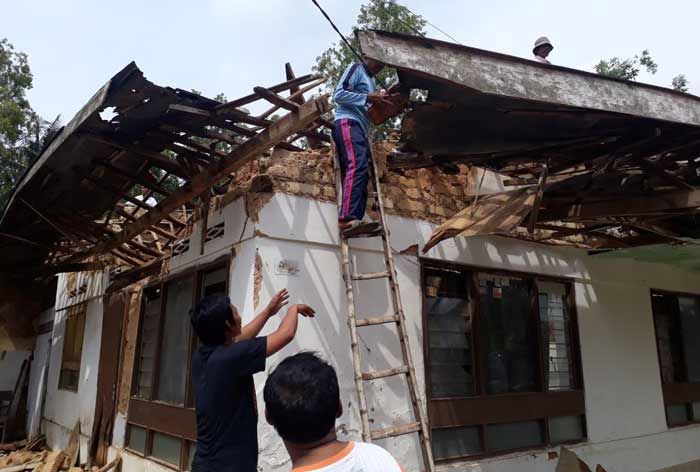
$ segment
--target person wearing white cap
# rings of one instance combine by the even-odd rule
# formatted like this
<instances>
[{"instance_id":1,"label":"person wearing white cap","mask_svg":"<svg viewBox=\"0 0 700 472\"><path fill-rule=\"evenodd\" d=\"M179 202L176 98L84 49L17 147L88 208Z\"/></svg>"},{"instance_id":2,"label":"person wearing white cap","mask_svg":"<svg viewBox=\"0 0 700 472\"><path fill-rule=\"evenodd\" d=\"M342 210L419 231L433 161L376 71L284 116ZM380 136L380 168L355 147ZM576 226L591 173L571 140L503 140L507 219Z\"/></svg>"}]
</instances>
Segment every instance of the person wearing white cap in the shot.
<instances>
[{"instance_id":1,"label":"person wearing white cap","mask_svg":"<svg viewBox=\"0 0 700 472\"><path fill-rule=\"evenodd\" d=\"M548 56L554 48L552 44L547 37L543 36L536 40L533 49L534 59L542 63L551 64L547 58Z\"/></svg>"}]
</instances>

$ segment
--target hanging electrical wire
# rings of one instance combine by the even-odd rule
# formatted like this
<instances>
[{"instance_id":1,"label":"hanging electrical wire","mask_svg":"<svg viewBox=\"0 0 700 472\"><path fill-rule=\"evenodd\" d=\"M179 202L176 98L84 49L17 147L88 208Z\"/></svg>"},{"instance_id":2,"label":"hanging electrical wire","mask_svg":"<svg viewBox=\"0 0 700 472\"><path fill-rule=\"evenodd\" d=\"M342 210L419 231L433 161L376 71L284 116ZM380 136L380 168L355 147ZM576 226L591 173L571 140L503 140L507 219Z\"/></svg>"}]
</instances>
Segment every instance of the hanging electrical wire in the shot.
<instances>
[{"instance_id":1,"label":"hanging electrical wire","mask_svg":"<svg viewBox=\"0 0 700 472\"><path fill-rule=\"evenodd\" d=\"M314 4L320 11L340 37L349 48L359 61L366 65L361 55L356 51L352 45L346 38L343 34L337 27L329 16L316 0L311 0Z\"/></svg>"}]
</instances>

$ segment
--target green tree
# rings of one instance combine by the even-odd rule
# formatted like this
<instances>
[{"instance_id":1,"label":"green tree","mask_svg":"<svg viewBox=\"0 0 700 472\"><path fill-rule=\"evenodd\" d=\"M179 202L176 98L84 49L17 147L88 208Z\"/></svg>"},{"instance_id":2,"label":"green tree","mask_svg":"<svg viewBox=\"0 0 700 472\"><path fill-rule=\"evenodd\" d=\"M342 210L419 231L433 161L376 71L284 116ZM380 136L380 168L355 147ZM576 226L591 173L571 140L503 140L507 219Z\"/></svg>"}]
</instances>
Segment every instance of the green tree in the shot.
<instances>
[{"instance_id":1,"label":"green tree","mask_svg":"<svg viewBox=\"0 0 700 472\"><path fill-rule=\"evenodd\" d=\"M407 8L392 0L371 0L362 6L356 21L355 29L379 29L392 32L425 35L426 21L419 15L415 15ZM329 92L333 91L345 68L357 59L351 50L343 41L339 40L315 59L316 63L313 70L327 78L326 87ZM389 85L396 81L396 71L385 69L378 76L378 83ZM359 52L359 44L354 34L346 35L355 50Z\"/></svg>"},{"instance_id":2,"label":"green tree","mask_svg":"<svg viewBox=\"0 0 700 472\"><path fill-rule=\"evenodd\" d=\"M684 74L680 74L672 79L672 88L677 91L684 92L688 92L688 81L685 75Z\"/></svg>"},{"instance_id":3,"label":"green tree","mask_svg":"<svg viewBox=\"0 0 700 472\"><path fill-rule=\"evenodd\" d=\"M658 71L658 66L652 58L648 50L644 50L640 55L636 55L632 58L622 59L618 57L614 57L607 60L601 60L595 67L595 71L599 74L606 76L628 80L636 80L643 66L650 74L654 74Z\"/></svg>"},{"instance_id":4,"label":"green tree","mask_svg":"<svg viewBox=\"0 0 700 472\"><path fill-rule=\"evenodd\" d=\"M9 43L7 39L1 39L0 44L0 209L3 208L9 195L18 179L33 160L38 156L49 128L55 129L57 122L51 125L40 118L32 109L26 97L26 93L32 86L33 79L26 54L16 51L13 45Z\"/></svg>"}]
</instances>

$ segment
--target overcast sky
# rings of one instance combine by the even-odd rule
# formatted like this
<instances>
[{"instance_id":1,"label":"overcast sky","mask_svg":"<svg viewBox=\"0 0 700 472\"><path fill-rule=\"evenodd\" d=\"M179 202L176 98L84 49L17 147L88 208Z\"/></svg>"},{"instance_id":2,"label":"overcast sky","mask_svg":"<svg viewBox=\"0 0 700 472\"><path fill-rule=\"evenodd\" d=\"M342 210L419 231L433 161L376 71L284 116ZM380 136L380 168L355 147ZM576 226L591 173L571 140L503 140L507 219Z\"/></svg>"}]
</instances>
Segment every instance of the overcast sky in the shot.
<instances>
[{"instance_id":1,"label":"overcast sky","mask_svg":"<svg viewBox=\"0 0 700 472\"><path fill-rule=\"evenodd\" d=\"M17 49L27 53L34 76L34 87L29 94L30 103L41 116L50 119L60 113L63 122L67 122L101 85L133 59L148 79L160 85L199 90L209 97L223 91L230 99L247 94L257 85L271 85L284 80L284 62L291 61L297 75L309 72L317 55L338 38L309 0L139 0L100 1L90 0L3 0L0 18L0 37L6 37ZM690 81L690 93L700 94L700 42L697 35L700 1L597 0L581 2L542 0L467 1L463 0L401 0L400 2L467 45L529 58L533 42L540 35L547 35L556 47L550 58L555 64L590 70L599 59L613 56L630 57L647 47L660 67L656 76L640 75L641 81L669 87L674 75L684 72ZM319 0L343 31L351 31L362 0ZM447 39L439 32L428 26L428 36Z\"/></svg>"}]
</instances>

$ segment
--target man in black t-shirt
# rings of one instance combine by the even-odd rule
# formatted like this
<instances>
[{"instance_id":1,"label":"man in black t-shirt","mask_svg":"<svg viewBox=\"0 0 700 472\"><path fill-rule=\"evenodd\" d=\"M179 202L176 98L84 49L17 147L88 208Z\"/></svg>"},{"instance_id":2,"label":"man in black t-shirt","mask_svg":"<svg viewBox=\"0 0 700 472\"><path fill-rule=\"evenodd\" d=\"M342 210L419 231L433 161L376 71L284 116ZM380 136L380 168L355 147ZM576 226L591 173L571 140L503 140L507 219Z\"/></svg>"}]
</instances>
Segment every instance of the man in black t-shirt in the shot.
<instances>
[{"instance_id":1,"label":"man in black t-shirt","mask_svg":"<svg viewBox=\"0 0 700 472\"><path fill-rule=\"evenodd\" d=\"M192 468L194 472L254 472L257 468L258 449L257 434L257 413L253 374L264 370L266 358L286 346L294 338L297 328L298 314L312 318L316 312L307 305L292 305L276 331L266 337L256 337L269 319L287 304L289 296L286 289L275 295L266 308L247 325L241 327L241 318L227 296L220 294L211 295L200 301L191 311L191 321L201 345L192 360L192 380L194 389L197 424L197 446Z\"/></svg>"}]
</instances>

